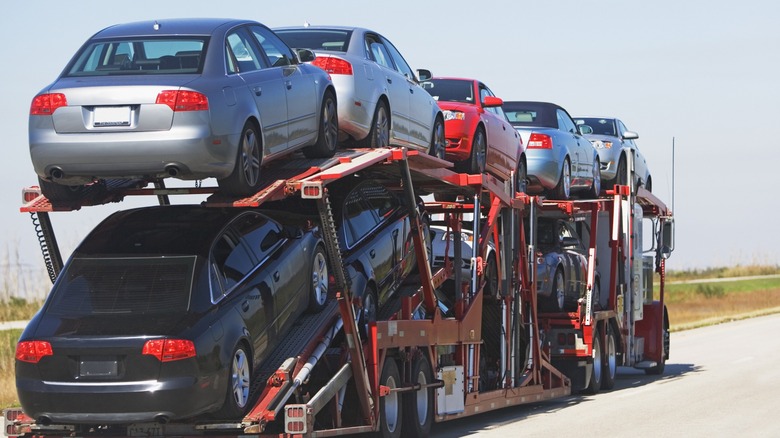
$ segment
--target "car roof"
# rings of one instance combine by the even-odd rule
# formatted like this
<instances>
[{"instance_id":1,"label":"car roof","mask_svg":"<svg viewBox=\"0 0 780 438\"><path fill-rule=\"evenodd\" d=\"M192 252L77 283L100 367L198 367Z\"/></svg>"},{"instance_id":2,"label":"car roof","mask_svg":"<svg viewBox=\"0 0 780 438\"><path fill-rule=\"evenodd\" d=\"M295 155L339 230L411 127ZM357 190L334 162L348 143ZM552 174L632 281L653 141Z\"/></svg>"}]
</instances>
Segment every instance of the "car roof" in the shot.
<instances>
[{"instance_id":1,"label":"car roof","mask_svg":"<svg viewBox=\"0 0 780 438\"><path fill-rule=\"evenodd\" d=\"M274 31L279 30L333 30L356 31L379 33L368 29L354 26L334 25L305 25L301 26L293 26L277 27L273 28Z\"/></svg>"},{"instance_id":2,"label":"car roof","mask_svg":"<svg viewBox=\"0 0 780 438\"><path fill-rule=\"evenodd\" d=\"M513 107L517 108L519 107L525 109L534 109L538 110L540 109L548 111L556 109L560 109L565 111L565 109L558 105L553 103L548 102L536 101L514 101L504 100L504 108Z\"/></svg>"},{"instance_id":3,"label":"car roof","mask_svg":"<svg viewBox=\"0 0 780 438\"><path fill-rule=\"evenodd\" d=\"M229 26L231 27L242 24L260 24L255 21L223 18L176 18L172 19L161 19L118 24L105 28L94 35L93 38L111 38L127 36L131 35L135 36L166 35L210 35L217 29L222 26ZM155 30L155 24L157 24L159 29Z\"/></svg>"}]
</instances>

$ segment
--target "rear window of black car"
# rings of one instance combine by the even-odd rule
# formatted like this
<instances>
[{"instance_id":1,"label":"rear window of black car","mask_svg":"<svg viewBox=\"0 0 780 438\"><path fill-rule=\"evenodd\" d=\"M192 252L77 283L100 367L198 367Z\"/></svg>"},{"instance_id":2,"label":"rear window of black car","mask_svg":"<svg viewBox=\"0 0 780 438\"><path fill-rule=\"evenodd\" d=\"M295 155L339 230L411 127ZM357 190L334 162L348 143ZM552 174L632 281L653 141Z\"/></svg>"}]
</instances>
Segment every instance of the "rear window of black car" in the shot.
<instances>
[{"instance_id":1,"label":"rear window of black car","mask_svg":"<svg viewBox=\"0 0 780 438\"><path fill-rule=\"evenodd\" d=\"M206 49L206 39L202 37L194 38L158 38L102 40L92 42L84 46L67 71L66 76L73 77L116 75L192 74L201 72Z\"/></svg>"},{"instance_id":2,"label":"rear window of black car","mask_svg":"<svg viewBox=\"0 0 780 438\"><path fill-rule=\"evenodd\" d=\"M322 50L326 51L347 52L349 45L350 37L352 32L345 30L276 30L275 32L283 41L287 46L297 49L309 49L314 51L318 51Z\"/></svg>"},{"instance_id":3,"label":"rear window of black car","mask_svg":"<svg viewBox=\"0 0 780 438\"><path fill-rule=\"evenodd\" d=\"M52 297L47 309L48 314L71 316L101 315L110 314L165 314L185 312L188 308L193 280L193 273L196 256L178 256L174 257L122 258L73 258L52 291Z\"/></svg>"}]
</instances>

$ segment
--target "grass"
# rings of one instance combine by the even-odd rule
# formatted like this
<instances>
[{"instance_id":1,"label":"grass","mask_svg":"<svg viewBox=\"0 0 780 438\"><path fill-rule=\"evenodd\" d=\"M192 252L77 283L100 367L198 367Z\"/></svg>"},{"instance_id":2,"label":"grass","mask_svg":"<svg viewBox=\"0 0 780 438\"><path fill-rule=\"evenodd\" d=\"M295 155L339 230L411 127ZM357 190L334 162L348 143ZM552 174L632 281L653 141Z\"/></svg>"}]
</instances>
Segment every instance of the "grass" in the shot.
<instances>
[{"instance_id":1,"label":"grass","mask_svg":"<svg viewBox=\"0 0 780 438\"><path fill-rule=\"evenodd\" d=\"M0 301L0 322L23 320L29 320L38 310L42 306L42 301L36 300L29 301L19 298L11 297L6 300Z\"/></svg>"},{"instance_id":2,"label":"grass","mask_svg":"<svg viewBox=\"0 0 780 438\"><path fill-rule=\"evenodd\" d=\"M760 264L743 266L738 264L732 267L718 267L702 269L693 269L677 271L672 270L668 271L666 277L668 281L682 281L702 279L723 278L751 276L780 274L780 266L776 265L766 265Z\"/></svg>"},{"instance_id":3,"label":"grass","mask_svg":"<svg viewBox=\"0 0 780 438\"><path fill-rule=\"evenodd\" d=\"M21 330L5 330L0 332L0 408L19 406L19 402L17 397L14 373L15 353L15 346L21 334Z\"/></svg>"}]
</instances>

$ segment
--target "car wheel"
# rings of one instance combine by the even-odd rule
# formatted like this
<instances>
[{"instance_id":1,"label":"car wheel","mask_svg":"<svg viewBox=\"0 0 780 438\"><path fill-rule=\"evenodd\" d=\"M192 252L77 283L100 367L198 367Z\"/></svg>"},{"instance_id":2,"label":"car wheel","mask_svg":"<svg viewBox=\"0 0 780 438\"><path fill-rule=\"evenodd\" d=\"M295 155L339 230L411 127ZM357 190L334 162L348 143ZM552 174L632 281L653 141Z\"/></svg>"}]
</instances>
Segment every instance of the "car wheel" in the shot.
<instances>
[{"instance_id":1,"label":"car wheel","mask_svg":"<svg viewBox=\"0 0 780 438\"><path fill-rule=\"evenodd\" d=\"M628 185L627 168L625 156L621 155L617 169L615 180L615 184L622 185Z\"/></svg>"},{"instance_id":2,"label":"car wheel","mask_svg":"<svg viewBox=\"0 0 780 438\"><path fill-rule=\"evenodd\" d=\"M443 120L437 117L434 123L430 147L429 150L429 154L436 157L441 159L445 159L446 151L446 141L444 128L444 124Z\"/></svg>"},{"instance_id":3,"label":"car wheel","mask_svg":"<svg viewBox=\"0 0 780 438\"><path fill-rule=\"evenodd\" d=\"M374 148L382 148L389 147L390 129L390 114L389 109L384 100L380 100L377 104L368 136L363 140L362 145L363 147Z\"/></svg>"},{"instance_id":4,"label":"car wheel","mask_svg":"<svg viewBox=\"0 0 780 438\"><path fill-rule=\"evenodd\" d=\"M543 307L545 311L555 312L559 312L563 311L565 302L565 278L562 269L557 269L553 279L550 296L543 302Z\"/></svg>"},{"instance_id":5,"label":"car wheel","mask_svg":"<svg viewBox=\"0 0 780 438\"><path fill-rule=\"evenodd\" d=\"M314 313L321 311L325 306L328 296L328 287L329 279L327 261L324 250L321 246L317 246L312 257L311 276L311 281L310 290L308 298L308 311Z\"/></svg>"},{"instance_id":6,"label":"car wheel","mask_svg":"<svg viewBox=\"0 0 780 438\"><path fill-rule=\"evenodd\" d=\"M218 416L224 419L238 419L244 415L248 406L251 381L251 364L246 347L242 344L240 344L234 349L229 366L227 382L228 382L226 398Z\"/></svg>"},{"instance_id":7,"label":"car wheel","mask_svg":"<svg viewBox=\"0 0 780 438\"><path fill-rule=\"evenodd\" d=\"M404 412L403 419L403 430L404 434L413 437L425 437L429 436L431 427L433 420L433 407L434 393L432 387L424 388L420 387L417 391L407 393L403 401ZM411 371L411 383L417 385L425 385L433 383L433 374L430 362L425 354L419 354L413 361Z\"/></svg>"},{"instance_id":8,"label":"car wheel","mask_svg":"<svg viewBox=\"0 0 780 438\"><path fill-rule=\"evenodd\" d=\"M87 187L82 185L77 185L73 186L54 183L39 178L39 186L43 195L51 202L74 202L80 200L86 193Z\"/></svg>"},{"instance_id":9,"label":"car wheel","mask_svg":"<svg viewBox=\"0 0 780 438\"><path fill-rule=\"evenodd\" d=\"M527 171L527 166L525 160L521 159L518 163L515 173L515 192L527 193L528 176Z\"/></svg>"},{"instance_id":10,"label":"car wheel","mask_svg":"<svg viewBox=\"0 0 780 438\"><path fill-rule=\"evenodd\" d=\"M486 283L485 283L483 296L489 296L493 298L499 298L499 286L497 262L495 257L492 253L488 258L484 272Z\"/></svg>"},{"instance_id":11,"label":"car wheel","mask_svg":"<svg viewBox=\"0 0 780 438\"><path fill-rule=\"evenodd\" d=\"M380 399L380 412L378 437L387 438L397 438L401 436L403 417L403 406L401 393L397 392L391 392ZM399 371L395 359L388 355L385 359L380 379L380 384L387 387L392 390L398 388L401 382Z\"/></svg>"},{"instance_id":12,"label":"car wheel","mask_svg":"<svg viewBox=\"0 0 780 438\"><path fill-rule=\"evenodd\" d=\"M588 193L591 198L598 198L600 194L601 190L601 181L600 162L597 158L593 163L592 172L592 182L591 187Z\"/></svg>"},{"instance_id":13,"label":"car wheel","mask_svg":"<svg viewBox=\"0 0 780 438\"><path fill-rule=\"evenodd\" d=\"M474 135L471 147L467 171L471 174L481 174L485 172L486 166L486 150L487 146L485 133L483 128L479 127Z\"/></svg>"},{"instance_id":14,"label":"car wheel","mask_svg":"<svg viewBox=\"0 0 780 438\"><path fill-rule=\"evenodd\" d=\"M359 328L364 339L368 339L369 327L369 323L377 321L377 313L378 309L376 293L370 286L367 286L362 299L362 307L360 311L359 324Z\"/></svg>"},{"instance_id":15,"label":"car wheel","mask_svg":"<svg viewBox=\"0 0 780 438\"><path fill-rule=\"evenodd\" d=\"M241 138L239 143L235 165L233 172L229 177L218 181L220 189L232 195L248 196L258 191L260 184L261 151L262 145L258 130L252 122L247 122L242 131Z\"/></svg>"},{"instance_id":16,"label":"car wheel","mask_svg":"<svg viewBox=\"0 0 780 438\"><path fill-rule=\"evenodd\" d=\"M337 149L338 135L338 123L336 99L331 91L326 91L324 95L319 124L318 135L316 143L303 149L304 155L308 158L321 158L332 157Z\"/></svg>"},{"instance_id":17,"label":"car wheel","mask_svg":"<svg viewBox=\"0 0 780 438\"><path fill-rule=\"evenodd\" d=\"M585 390L587 393L594 394L598 393L601 388L602 382L602 370L603 372L602 358L603 358L601 349L600 334L597 328L593 330L592 355L592 369L590 379Z\"/></svg>"},{"instance_id":18,"label":"car wheel","mask_svg":"<svg viewBox=\"0 0 780 438\"><path fill-rule=\"evenodd\" d=\"M604 354L601 389L610 390L614 388L615 380L616 376L617 362L616 341L613 327L607 326L606 343L604 350Z\"/></svg>"},{"instance_id":19,"label":"car wheel","mask_svg":"<svg viewBox=\"0 0 780 438\"><path fill-rule=\"evenodd\" d=\"M564 161L558 183L555 187L552 192L552 196L556 199L562 200L566 200L570 198L571 182L571 165L567 157Z\"/></svg>"}]
</instances>

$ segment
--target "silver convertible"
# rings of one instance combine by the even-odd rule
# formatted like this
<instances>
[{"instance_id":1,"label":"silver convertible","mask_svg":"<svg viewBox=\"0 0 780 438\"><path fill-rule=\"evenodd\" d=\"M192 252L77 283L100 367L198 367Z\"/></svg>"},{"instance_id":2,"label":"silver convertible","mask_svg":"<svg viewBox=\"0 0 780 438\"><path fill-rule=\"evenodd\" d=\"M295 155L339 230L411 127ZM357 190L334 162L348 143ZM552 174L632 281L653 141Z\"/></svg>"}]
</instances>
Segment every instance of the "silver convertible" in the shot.
<instances>
[{"instance_id":1,"label":"silver convertible","mask_svg":"<svg viewBox=\"0 0 780 438\"><path fill-rule=\"evenodd\" d=\"M215 177L224 192L245 196L259 190L261 166L301 148L307 157L326 157L335 154L338 130L336 92L327 72L304 62L315 58L311 51L294 52L266 27L254 21L217 19L173 19L114 25L95 34L78 51L56 81L42 90L32 101L29 119L30 154L44 194L51 200L69 200L95 182L111 178L153 181L168 177L191 180Z\"/></svg>"}]
</instances>

